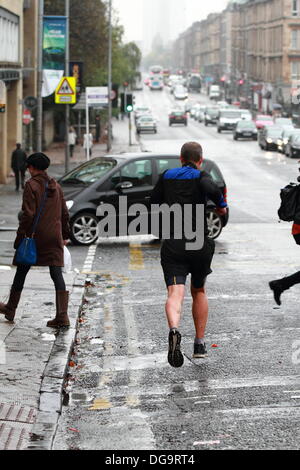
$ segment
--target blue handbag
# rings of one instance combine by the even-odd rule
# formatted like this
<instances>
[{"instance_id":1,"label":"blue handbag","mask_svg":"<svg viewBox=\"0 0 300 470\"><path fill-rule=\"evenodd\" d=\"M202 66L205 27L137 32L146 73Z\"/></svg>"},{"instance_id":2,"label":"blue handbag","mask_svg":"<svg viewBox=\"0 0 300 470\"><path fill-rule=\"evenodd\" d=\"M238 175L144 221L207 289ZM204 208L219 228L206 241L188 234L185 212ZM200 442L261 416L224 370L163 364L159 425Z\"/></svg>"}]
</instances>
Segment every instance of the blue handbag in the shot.
<instances>
[{"instance_id":1,"label":"blue handbag","mask_svg":"<svg viewBox=\"0 0 300 470\"><path fill-rule=\"evenodd\" d=\"M31 266L36 264L37 260L37 251L36 242L34 238L36 230L38 224L47 199L48 181L45 186L45 190L42 202L38 213L34 221L31 237L24 238L18 247L16 251L16 264L21 265L27 265Z\"/></svg>"}]
</instances>

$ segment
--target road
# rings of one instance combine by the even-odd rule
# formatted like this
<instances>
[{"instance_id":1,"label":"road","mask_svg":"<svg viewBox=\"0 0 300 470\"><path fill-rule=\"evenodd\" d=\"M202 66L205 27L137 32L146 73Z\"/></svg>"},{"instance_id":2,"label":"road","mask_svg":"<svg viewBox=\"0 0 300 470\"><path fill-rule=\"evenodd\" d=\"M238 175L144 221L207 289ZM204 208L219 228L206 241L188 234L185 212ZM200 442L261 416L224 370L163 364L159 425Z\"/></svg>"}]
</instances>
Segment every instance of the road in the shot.
<instances>
[{"instance_id":1,"label":"road","mask_svg":"<svg viewBox=\"0 0 300 470\"><path fill-rule=\"evenodd\" d=\"M178 126L169 127L167 114L174 101L168 91L152 92L145 90L137 94L137 102L150 105L158 120L158 134L141 135L144 150L159 152L179 152L184 141L197 140L203 145L204 155L218 163L227 182L230 211L230 222L217 241L212 275L206 285L211 309L206 339L210 357L201 361L191 360L194 335L191 314L191 299L187 293L181 327L185 364L180 370L172 369L167 362L167 343L168 331L164 314L165 288L159 261L159 246L148 239L102 240L97 247L87 248L70 247L76 263L82 265L93 283L87 295L68 383L65 404L54 445L54 449L153 450L258 449L299 449L300 385L300 328L298 318L298 287L283 295L283 308L277 308L268 287L269 280L298 270L299 251L290 234L290 224L278 224L279 189L299 175L297 162L277 153L261 151L256 142L234 142L231 133L218 134L215 127L206 127L190 119L188 127ZM191 100L207 101L206 96L192 95Z\"/></svg>"}]
</instances>

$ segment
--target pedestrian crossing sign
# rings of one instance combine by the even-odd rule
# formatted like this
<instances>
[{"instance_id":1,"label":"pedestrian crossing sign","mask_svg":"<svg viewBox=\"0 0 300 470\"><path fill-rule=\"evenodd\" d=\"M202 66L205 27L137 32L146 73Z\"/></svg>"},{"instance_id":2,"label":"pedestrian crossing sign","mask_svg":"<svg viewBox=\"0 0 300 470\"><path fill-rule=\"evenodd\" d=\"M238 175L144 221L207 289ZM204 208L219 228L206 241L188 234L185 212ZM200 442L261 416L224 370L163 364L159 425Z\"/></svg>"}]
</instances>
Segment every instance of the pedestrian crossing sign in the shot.
<instances>
[{"instance_id":1,"label":"pedestrian crossing sign","mask_svg":"<svg viewBox=\"0 0 300 470\"><path fill-rule=\"evenodd\" d=\"M74 77L62 77L58 86L56 89L55 94L55 103L58 104L75 104L76 102L76 78Z\"/></svg>"}]
</instances>

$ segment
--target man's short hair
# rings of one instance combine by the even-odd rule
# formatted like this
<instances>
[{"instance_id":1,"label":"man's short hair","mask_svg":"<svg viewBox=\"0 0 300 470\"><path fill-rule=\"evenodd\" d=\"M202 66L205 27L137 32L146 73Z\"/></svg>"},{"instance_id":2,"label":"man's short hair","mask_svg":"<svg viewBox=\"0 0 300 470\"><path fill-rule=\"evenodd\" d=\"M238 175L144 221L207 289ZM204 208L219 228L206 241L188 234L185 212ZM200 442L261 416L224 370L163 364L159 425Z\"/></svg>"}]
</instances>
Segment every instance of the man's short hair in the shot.
<instances>
[{"instance_id":1,"label":"man's short hair","mask_svg":"<svg viewBox=\"0 0 300 470\"><path fill-rule=\"evenodd\" d=\"M181 156L183 160L187 163L189 162L198 163L203 157L203 153L202 148L200 144L196 142L188 142L183 145L183 146L181 150Z\"/></svg>"}]
</instances>

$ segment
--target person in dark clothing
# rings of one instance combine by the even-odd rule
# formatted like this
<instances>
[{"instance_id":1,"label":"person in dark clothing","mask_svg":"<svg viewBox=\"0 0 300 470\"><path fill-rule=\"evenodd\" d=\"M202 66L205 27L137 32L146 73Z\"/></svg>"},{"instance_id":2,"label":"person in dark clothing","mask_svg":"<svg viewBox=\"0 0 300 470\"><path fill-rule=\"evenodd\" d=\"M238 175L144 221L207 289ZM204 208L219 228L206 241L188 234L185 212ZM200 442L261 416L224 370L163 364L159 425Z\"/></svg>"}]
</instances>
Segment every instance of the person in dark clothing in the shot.
<instances>
[{"instance_id":1,"label":"person in dark clothing","mask_svg":"<svg viewBox=\"0 0 300 470\"><path fill-rule=\"evenodd\" d=\"M67 292L61 269L64 265L64 248L70 235L69 222L69 215L60 185L54 179L49 177L46 171L50 164L49 158L44 153L35 153L28 158L26 164L31 175L31 179L26 183L23 197L22 214L14 246L16 250L24 238L32 236L34 221L46 193L46 203L35 232L34 236L37 248L37 261L36 266L48 266L50 270L50 275L54 283L56 292L56 317L47 323L47 327L69 327L68 308L69 291ZM16 274L12 285L8 304L0 303L0 314L5 315L6 320L13 322L26 278L31 266L17 264L15 255L13 264L17 266Z\"/></svg>"},{"instance_id":2,"label":"person in dark clothing","mask_svg":"<svg viewBox=\"0 0 300 470\"><path fill-rule=\"evenodd\" d=\"M26 169L26 160L27 156L25 152L21 147L21 144L17 143L16 145L16 149L12 154L11 163L11 167L15 175L16 187L16 191L19 191L20 183L20 179L21 181L21 186L23 190L24 188L25 177Z\"/></svg>"},{"instance_id":3,"label":"person in dark clothing","mask_svg":"<svg viewBox=\"0 0 300 470\"><path fill-rule=\"evenodd\" d=\"M98 143L100 142L101 134L101 119L99 115L97 115L96 118L96 142Z\"/></svg>"},{"instance_id":4,"label":"person in dark clothing","mask_svg":"<svg viewBox=\"0 0 300 470\"><path fill-rule=\"evenodd\" d=\"M168 298L166 304L166 314L170 330L169 335L168 363L173 367L182 367L184 360L180 349L181 337L179 329L182 306L184 300L186 279L191 273L191 292L193 300L192 313L196 332L194 346L194 358L203 358L208 356L204 339L208 315L208 302L205 289L206 278L212 272L211 265L215 247L214 241L208 238L208 228L204 210L204 219L201 224L204 228L204 246L200 249L188 250L184 236L178 240L172 237L172 230L170 239L163 242L161 253L161 262L168 291ZM227 205L219 188L213 181L210 175L201 170L202 158L202 147L197 142L188 142L182 148L180 157L183 168L176 168L163 173L153 191L151 198L151 204L161 204L165 203L170 207L174 204L184 205L189 204L195 209L200 203L206 210L207 198L214 202L220 215L226 214ZM192 219L193 231L195 227L194 210Z\"/></svg>"},{"instance_id":5,"label":"person in dark clothing","mask_svg":"<svg viewBox=\"0 0 300 470\"><path fill-rule=\"evenodd\" d=\"M281 303L281 296L283 292L289 289L295 285L300 283L300 271L299 271L289 276L285 277L281 279L271 281L269 284L270 289L273 291L275 301L280 307ZM292 229L292 233L297 244L300 245L300 213L296 214L296 218Z\"/></svg>"}]
</instances>

